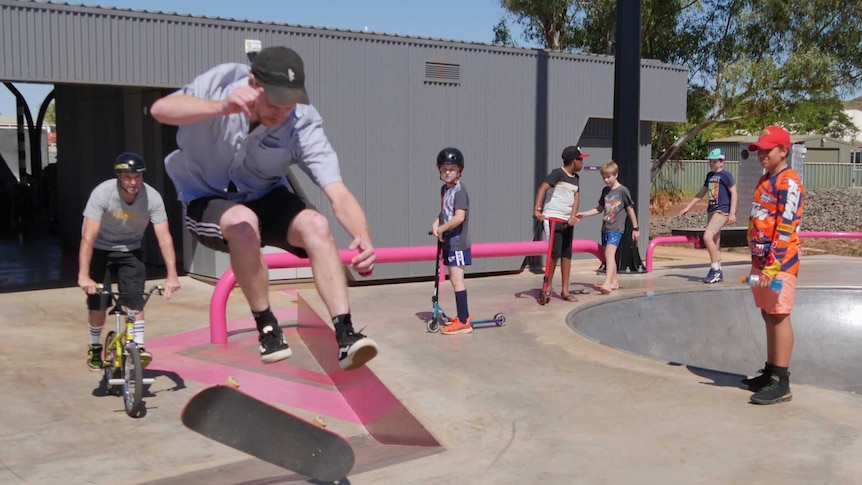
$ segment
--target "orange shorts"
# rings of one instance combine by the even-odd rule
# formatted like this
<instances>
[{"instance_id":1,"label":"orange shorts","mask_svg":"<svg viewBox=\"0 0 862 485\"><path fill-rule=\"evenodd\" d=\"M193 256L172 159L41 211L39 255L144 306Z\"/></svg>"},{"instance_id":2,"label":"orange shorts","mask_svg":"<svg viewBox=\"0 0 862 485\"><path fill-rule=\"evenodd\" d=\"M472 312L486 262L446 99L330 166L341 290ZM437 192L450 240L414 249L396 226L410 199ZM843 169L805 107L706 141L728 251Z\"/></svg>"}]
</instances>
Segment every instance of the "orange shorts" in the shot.
<instances>
[{"instance_id":1,"label":"orange shorts","mask_svg":"<svg viewBox=\"0 0 862 485\"><path fill-rule=\"evenodd\" d=\"M782 280L782 289L778 294L769 288L752 288L752 292L756 306L768 314L790 314L794 305L797 276L786 272L779 272L775 279Z\"/></svg>"}]
</instances>

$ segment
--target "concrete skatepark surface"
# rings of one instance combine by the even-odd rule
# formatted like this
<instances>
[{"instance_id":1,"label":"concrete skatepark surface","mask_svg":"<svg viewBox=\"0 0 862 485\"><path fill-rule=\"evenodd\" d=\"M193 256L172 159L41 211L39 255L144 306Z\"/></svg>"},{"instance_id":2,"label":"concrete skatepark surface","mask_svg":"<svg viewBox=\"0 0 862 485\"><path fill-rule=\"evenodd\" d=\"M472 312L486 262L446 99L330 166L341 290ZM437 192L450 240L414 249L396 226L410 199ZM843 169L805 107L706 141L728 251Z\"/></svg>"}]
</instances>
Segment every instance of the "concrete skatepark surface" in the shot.
<instances>
[{"instance_id":1,"label":"concrete skatepark surface","mask_svg":"<svg viewBox=\"0 0 862 485\"><path fill-rule=\"evenodd\" d=\"M0 294L0 385L0 483L134 483L247 484L314 483L197 435L181 426L178 414L191 395L225 372L263 375L302 395L316 389L315 400L301 399L284 407L304 417L323 416L331 429L348 437L363 460L341 484L722 483L862 483L862 400L858 395L802 381L807 372L802 340L813 339L828 354L839 346L862 350L858 332L831 339L803 332L806 317L794 315L799 353L791 366L794 401L772 406L749 405L749 392L735 388L741 373L754 373L762 364L762 323L750 315L750 335L715 341L719 326L703 334L709 345L746 356L737 370L720 364L688 362L663 350L648 358L599 343L569 328L573 310L583 309L582 322L607 321L631 295L634 309L649 304L645 293L653 291L652 308L681 291L733 292L729 304L751 298L737 282L748 266L727 256L725 284L703 286L706 252L692 252L688 259L671 256L677 250L667 247L652 274L621 275L618 296L580 295L580 303L559 300L559 276L555 282L555 296L546 307L535 303L542 275L530 274L467 279L471 313L481 319L505 312L507 326L478 328L470 335L449 336L425 333L424 320L430 312L431 282L351 287L352 310L358 327L377 341L382 352L367 368L440 445L406 447L387 453L345 409L317 363L294 328L301 324L294 315L299 299L321 315L323 306L313 290L272 288L272 307L279 312L295 356L283 363L265 367L256 360L254 333L242 331L249 314L239 290L233 290L228 307L228 322L240 322L224 347L207 344L207 310L213 286L184 277L182 289L170 302L154 301L147 306L147 343L153 345L155 381L144 398L148 414L139 420L126 417L120 398L99 394L100 374L89 372L84 365L86 341L84 297L76 287ZM862 259L819 256L804 259L799 285L805 288L858 288ZM824 330L847 310L846 322L859 321L856 294L832 292L836 300L812 310ZM649 335L655 342L694 346L696 332L684 336L653 321ZM574 263L571 288L576 290L600 281L593 261ZM613 324L644 325L643 311L638 317L617 313ZM448 312L454 306L450 286L444 285L441 302ZM684 310L695 320L698 306L687 305ZM182 340L183 350L168 346Z\"/></svg>"},{"instance_id":2,"label":"concrete skatepark surface","mask_svg":"<svg viewBox=\"0 0 862 485\"><path fill-rule=\"evenodd\" d=\"M764 323L760 311L755 305L749 289L742 287L733 289L721 288L695 291L675 290L630 296L579 308L568 316L569 325L584 336L606 345L663 361L683 364L740 375L745 375L764 363L759 357L766 354ZM792 360L792 381L854 393L862 394L862 335L862 288L809 288L797 288L794 310L791 315L795 338Z\"/></svg>"}]
</instances>

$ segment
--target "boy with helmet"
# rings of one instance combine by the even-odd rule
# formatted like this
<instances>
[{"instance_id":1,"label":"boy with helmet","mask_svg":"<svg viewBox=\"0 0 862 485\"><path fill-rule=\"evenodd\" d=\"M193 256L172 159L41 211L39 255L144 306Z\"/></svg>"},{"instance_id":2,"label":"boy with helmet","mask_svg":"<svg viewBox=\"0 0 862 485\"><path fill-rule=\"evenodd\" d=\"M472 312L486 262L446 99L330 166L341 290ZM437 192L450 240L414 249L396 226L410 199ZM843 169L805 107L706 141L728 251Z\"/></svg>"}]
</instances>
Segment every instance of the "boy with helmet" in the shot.
<instances>
[{"instance_id":1,"label":"boy with helmet","mask_svg":"<svg viewBox=\"0 0 862 485\"><path fill-rule=\"evenodd\" d=\"M441 188L441 212L433 221L431 231L434 236L444 243L443 250L444 265L448 268L449 275L455 296L457 311L457 317L448 325L441 328L441 334L452 335L472 332L471 319L469 313L466 286L464 280L464 267L471 264L470 240L468 227L469 217L469 197L465 188L460 181L464 166L464 155L456 148L448 147L439 152L436 163L440 178L444 183Z\"/></svg>"},{"instance_id":2,"label":"boy with helmet","mask_svg":"<svg viewBox=\"0 0 862 485\"><path fill-rule=\"evenodd\" d=\"M106 318L107 303L96 294L99 282L109 287L113 277L117 281L120 293L128 294L120 297L118 303L134 310L141 310L146 274L142 245L145 229L152 222L168 275L163 285L165 299L180 288L173 242L162 197L154 188L143 182L143 174L146 170L145 162L139 154L127 152L119 155L113 165L117 177L102 182L91 192L83 213L84 218L79 253L78 285L87 295L89 342L87 364L91 370L98 371L102 366L101 334ZM145 367L151 361L152 355L144 350L144 311L137 314L134 339L141 348L142 362Z\"/></svg>"}]
</instances>

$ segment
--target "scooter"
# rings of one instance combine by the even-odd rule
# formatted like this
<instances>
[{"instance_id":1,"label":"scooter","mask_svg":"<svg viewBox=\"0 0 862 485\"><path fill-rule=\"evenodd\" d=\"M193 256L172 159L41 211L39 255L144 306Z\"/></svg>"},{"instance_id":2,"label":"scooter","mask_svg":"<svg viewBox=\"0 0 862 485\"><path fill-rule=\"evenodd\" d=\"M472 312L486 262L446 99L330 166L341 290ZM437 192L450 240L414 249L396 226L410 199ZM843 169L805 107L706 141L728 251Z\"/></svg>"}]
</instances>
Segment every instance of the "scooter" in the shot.
<instances>
[{"instance_id":1,"label":"scooter","mask_svg":"<svg viewBox=\"0 0 862 485\"><path fill-rule=\"evenodd\" d=\"M430 333L435 333L439 331L441 327L449 324L451 320L445 313L440 305L438 300L440 276L441 272L444 243L438 239L437 244L437 255L436 259L434 291L432 297L432 316L426 323L426 330ZM488 324L492 323L497 326L502 326L506 324L506 319L504 313L498 313L492 319L478 320L471 321L471 326L474 327L478 325Z\"/></svg>"},{"instance_id":2,"label":"scooter","mask_svg":"<svg viewBox=\"0 0 862 485\"><path fill-rule=\"evenodd\" d=\"M537 302L541 305L547 304L550 300L551 286L550 277L553 242L555 231L555 227L558 222L564 222L554 218L548 218L549 224L549 231L548 246L546 258L545 270L542 287L539 295L537 298Z\"/></svg>"},{"instance_id":3,"label":"scooter","mask_svg":"<svg viewBox=\"0 0 862 485\"><path fill-rule=\"evenodd\" d=\"M437 244L437 255L435 260L436 264L434 283L434 291L431 299L432 303L432 313L431 317L426 323L426 330L430 333L438 332L441 326L448 325L451 320L445 313L438 303L438 298L440 274L442 263L443 242L438 239ZM433 233L429 232L429 235Z\"/></svg>"}]
</instances>

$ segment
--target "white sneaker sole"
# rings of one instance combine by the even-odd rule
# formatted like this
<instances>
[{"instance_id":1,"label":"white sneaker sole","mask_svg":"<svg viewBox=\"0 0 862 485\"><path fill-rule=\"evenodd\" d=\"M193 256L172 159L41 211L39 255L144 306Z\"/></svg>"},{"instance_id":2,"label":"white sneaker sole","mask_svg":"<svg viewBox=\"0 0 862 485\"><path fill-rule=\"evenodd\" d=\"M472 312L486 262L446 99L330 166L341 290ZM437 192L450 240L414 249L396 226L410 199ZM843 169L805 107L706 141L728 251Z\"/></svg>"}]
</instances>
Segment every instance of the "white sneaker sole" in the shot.
<instances>
[{"instance_id":1,"label":"white sneaker sole","mask_svg":"<svg viewBox=\"0 0 862 485\"><path fill-rule=\"evenodd\" d=\"M292 351L288 346L288 348L268 354L260 354L261 361L265 364L270 364L278 362L286 359L292 356Z\"/></svg>"},{"instance_id":2,"label":"white sneaker sole","mask_svg":"<svg viewBox=\"0 0 862 485\"><path fill-rule=\"evenodd\" d=\"M354 370L364 365L375 357L378 353L378 349L376 343L372 340L366 337L356 342L352 351L343 359L339 360L339 365L342 370Z\"/></svg>"}]
</instances>

